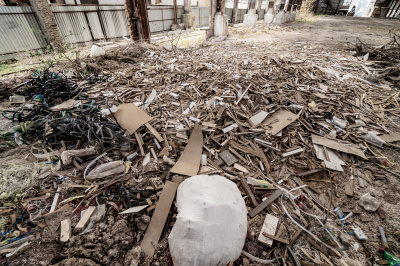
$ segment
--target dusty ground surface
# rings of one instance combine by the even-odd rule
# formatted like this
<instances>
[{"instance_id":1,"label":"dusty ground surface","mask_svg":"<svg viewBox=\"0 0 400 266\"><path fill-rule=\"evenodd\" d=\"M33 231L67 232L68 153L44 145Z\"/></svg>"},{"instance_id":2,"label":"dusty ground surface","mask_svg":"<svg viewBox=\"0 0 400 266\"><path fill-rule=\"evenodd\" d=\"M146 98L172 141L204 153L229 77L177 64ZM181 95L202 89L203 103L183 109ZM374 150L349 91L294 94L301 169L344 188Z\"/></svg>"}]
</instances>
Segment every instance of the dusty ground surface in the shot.
<instances>
[{"instance_id":1,"label":"dusty ground surface","mask_svg":"<svg viewBox=\"0 0 400 266\"><path fill-rule=\"evenodd\" d=\"M253 30L244 29L239 26L230 29L230 37L225 42L207 43L201 48L201 52L210 57L215 53L220 57L228 57L240 67L245 67L241 58L246 56L257 61L257 55L262 54L263 60L268 57L284 60L294 59L299 60L315 53L316 60L337 60L340 56L350 57L356 37L373 45L382 45L388 41L388 30L400 31L400 21L380 19L366 19L343 17L319 17L310 21L289 23L278 28L274 27L267 28L259 25ZM38 237L24 253L10 260L1 259L0 263L11 265L127 265L138 257L133 247L143 237L143 230L139 230L143 224L140 219L134 220L119 216L115 210L106 220L100 222L93 232L83 236L75 235L68 244L60 244L58 240L59 236L59 222L69 214L58 215L40 222L38 228ZM382 201L382 208L386 214L386 219L382 220L375 214L370 214L363 211L359 214L355 214L356 224L366 232L370 238L368 247L372 253L376 255L376 249L381 246L377 229L379 225L384 227L392 248L398 255L399 249L399 244L394 234L400 227L399 221L400 217L399 193L400 189L399 177L388 175L386 180L373 180L370 175L363 177L367 182L366 188L362 189L356 185L354 198L348 198L344 193L345 182L349 181L349 172L337 179L337 185L330 188L322 182L309 181L310 185L321 197L325 202L329 202L329 190L334 190L333 203L349 209L359 209L357 202L360 196L366 192L370 192ZM0 157L0 166L6 166L14 159L18 164L22 161L32 162L36 159L29 155L29 145L2 153ZM167 234L164 234L159 246L159 257L155 261L145 262L154 265L171 265L167 242ZM394 165L390 170L399 171L400 150L393 148L385 148L382 152ZM363 265L372 265L365 257L365 250L359 245L350 249L352 257L361 261ZM247 251L253 250L258 256L266 258L272 254L261 254L267 250L252 240L253 245L246 247ZM259 233L264 217L259 217L252 222L252 227L255 231L253 237ZM304 237L298 239L298 244L309 250L313 250ZM312 177L328 181L329 177L316 175ZM79 219L79 211L72 219L75 225ZM304 259L308 259L297 248L295 252ZM336 226L345 230L338 221L330 221ZM361 222L360 218L371 218L370 222ZM288 237L294 233L294 229L288 228ZM6 128L11 125L3 120L2 125ZM71 195L78 195L77 191L71 190ZM116 65L108 65L110 71ZM393 131L399 130L394 124ZM243 262L239 260L235 263L239 265ZM323 55L323 59L319 59L319 55ZM360 165L361 169L367 169ZM26 156L23 160L21 155Z\"/></svg>"},{"instance_id":2,"label":"dusty ground surface","mask_svg":"<svg viewBox=\"0 0 400 266\"><path fill-rule=\"evenodd\" d=\"M378 45L382 45L388 42L389 38L388 33L390 30L398 33L400 32L400 20L395 20L372 18L362 18L339 16L318 16L309 18L296 20L280 27L272 26L266 27L259 21L258 26L251 30L243 28L236 24L233 30L229 30L233 37L228 39L234 41L238 38L244 38L248 41L263 42L286 42L294 45L298 42L305 42L314 45L320 45L326 49L348 49L350 44L356 43L358 37L369 44Z\"/></svg>"}]
</instances>

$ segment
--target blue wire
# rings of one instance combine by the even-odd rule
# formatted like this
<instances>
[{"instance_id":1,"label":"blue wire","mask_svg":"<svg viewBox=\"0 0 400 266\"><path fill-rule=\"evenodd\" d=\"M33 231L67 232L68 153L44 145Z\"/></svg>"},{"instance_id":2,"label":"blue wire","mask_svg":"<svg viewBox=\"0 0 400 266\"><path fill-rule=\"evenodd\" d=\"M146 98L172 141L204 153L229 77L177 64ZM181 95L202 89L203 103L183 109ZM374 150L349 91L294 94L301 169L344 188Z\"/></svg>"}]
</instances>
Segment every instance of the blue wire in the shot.
<instances>
[{"instance_id":1,"label":"blue wire","mask_svg":"<svg viewBox=\"0 0 400 266\"><path fill-rule=\"evenodd\" d=\"M26 215L28 213L24 213L9 229L8 231L4 233L0 233L0 235L6 235L10 233L12 228L18 224Z\"/></svg>"}]
</instances>

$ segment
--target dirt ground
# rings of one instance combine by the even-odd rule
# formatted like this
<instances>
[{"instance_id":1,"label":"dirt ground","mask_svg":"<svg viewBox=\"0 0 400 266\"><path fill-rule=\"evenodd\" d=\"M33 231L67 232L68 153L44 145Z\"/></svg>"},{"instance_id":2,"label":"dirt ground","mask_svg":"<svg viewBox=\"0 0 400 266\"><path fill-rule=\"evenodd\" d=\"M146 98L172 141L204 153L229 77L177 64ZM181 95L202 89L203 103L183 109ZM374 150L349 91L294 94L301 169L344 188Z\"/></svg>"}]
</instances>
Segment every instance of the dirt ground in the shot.
<instances>
[{"instance_id":1,"label":"dirt ground","mask_svg":"<svg viewBox=\"0 0 400 266\"><path fill-rule=\"evenodd\" d=\"M353 48L358 39L372 45L383 45L389 40L389 30L400 32L400 21L383 19L332 16L326 17L321 16L302 21L297 21L278 27L272 26L268 28L259 23L255 29L245 29L238 25L229 28L230 32L229 38L222 42L212 42L204 44L202 51L206 54L208 48L218 47L218 51L224 51L228 54L240 53L256 56L258 49L264 49L263 54L267 53L272 57L281 57L290 56L301 58L303 54L331 54L349 56L353 53ZM63 214L47 219L41 224L41 238L33 243L30 248L20 255L10 260L0 260L2 265L127 265L138 256L132 248L132 244L143 236L143 231L135 232L141 222L115 216L111 216L101 222L94 232L81 236L77 235L67 244L60 244L58 240L59 236L59 222L64 218ZM380 225L385 227L390 243L399 250L398 242L393 235L400 227L400 195L400 185L399 178L395 176L389 176L386 180L372 181L368 182L368 188L364 190L356 189L354 200L350 201L343 193L344 183L349 179L339 180L340 186L334 189L336 203L350 209L357 208L356 203L360 195L368 191L377 197L383 199L382 208L388 217L384 220L373 220L369 222L357 224L366 232L376 232L370 241L371 245L374 249L379 248L380 244L377 228ZM21 164L21 153L25 156L29 153L29 146L23 146L1 153L0 158L0 166L6 166L12 159ZM395 148L385 148L382 153L396 165L391 170L397 172L400 168L400 150ZM159 259L150 265L171 265L171 259L168 253L167 236L159 244L164 255L160 255ZM325 187L316 183L313 188L326 198ZM285 49L281 54L279 45L298 47L293 50ZM368 213L361 213L360 217L374 219L378 217ZM365 256L360 253L357 258L368 266ZM230 50L242 43L246 44L242 50ZM2 119L0 124L5 128L10 127L9 123ZM263 220L259 219L253 223L259 228L262 224ZM254 44L261 46L253 51L247 50ZM31 155L26 158L29 163L34 161ZM289 54L295 50L296 55ZM238 66L243 62L237 61ZM308 241L300 240L301 243Z\"/></svg>"},{"instance_id":2,"label":"dirt ground","mask_svg":"<svg viewBox=\"0 0 400 266\"><path fill-rule=\"evenodd\" d=\"M314 46L320 45L326 49L348 49L350 45L356 42L358 38L363 41L373 45L382 45L388 42L389 38L388 31L400 32L400 20L373 18L363 18L340 16L316 16L306 19L300 19L277 28L276 26L264 27L260 20L257 27L253 30L243 29L239 24L230 29L231 38L228 39L231 41L237 41L237 37L245 39L246 41L263 42L280 42L296 44L299 42L304 42Z\"/></svg>"}]
</instances>

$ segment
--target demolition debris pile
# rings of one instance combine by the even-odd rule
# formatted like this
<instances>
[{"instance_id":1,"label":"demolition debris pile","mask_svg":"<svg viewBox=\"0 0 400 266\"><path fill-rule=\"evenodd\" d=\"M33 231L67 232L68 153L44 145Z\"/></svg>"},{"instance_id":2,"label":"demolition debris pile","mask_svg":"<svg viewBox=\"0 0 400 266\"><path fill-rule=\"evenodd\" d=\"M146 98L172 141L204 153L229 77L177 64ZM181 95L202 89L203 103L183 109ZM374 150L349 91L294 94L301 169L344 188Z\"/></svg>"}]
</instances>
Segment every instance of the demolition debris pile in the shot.
<instances>
[{"instance_id":1,"label":"demolition debris pile","mask_svg":"<svg viewBox=\"0 0 400 266\"><path fill-rule=\"evenodd\" d=\"M34 185L28 189L24 186L2 194L0 253L11 263L44 260L31 252L45 243L58 251L45 261L52 264L172 265L167 238L178 217L174 200L178 185L188 177L198 175L220 175L235 183L246 203L248 228L242 254L233 265L275 264L304 265L363 265L380 261L379 246L398 254L399 213L382 192L398 185L399 176L391 159L382 154L382 149L399 149L398 142L399 93L389 81L371 82L367 76L375 67L374 62L334 52L323 52L314 47L280 45L278 50L270 45L241 42L172 52L148 47L125 47L125 51L141 51L132 62L126 52L122 61L107 55L97 58L92 67L96 69L100 66L108 70L79 83L58 73L42 73L20 85L15 94L23 96L3 115L19 124L3 136L14 137L17 144L30 149L29 158L41 166L26 175ZM14 177L4 169L1 179L6 180ZM1 181L0 185L3 192L10 182ZM184 215L190 217L190 209L186 207ZM179 226L185 226L185 220L179 220ZM9 170L15 175L15 167Z\"/></svg>"}]
</instances>

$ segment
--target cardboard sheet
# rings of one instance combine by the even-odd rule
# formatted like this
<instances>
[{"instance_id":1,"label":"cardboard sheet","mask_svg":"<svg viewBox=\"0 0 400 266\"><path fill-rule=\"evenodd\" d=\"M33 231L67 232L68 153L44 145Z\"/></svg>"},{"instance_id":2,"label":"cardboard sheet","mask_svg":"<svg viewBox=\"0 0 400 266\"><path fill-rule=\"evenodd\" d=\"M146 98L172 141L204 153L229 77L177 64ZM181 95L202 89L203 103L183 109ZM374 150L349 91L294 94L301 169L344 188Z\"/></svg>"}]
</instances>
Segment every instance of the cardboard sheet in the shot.
<instances>
[{"instance_id":1,"label":"cardboard sheet","mask_svg":"<svg viewBox=\"0 0 400 266\"><path fill-rule=\"evenodd\" d=\"M390 143L393 142L400 141L400 132L394 132L396 133L386 134L380 135L379 137L386 142Z\"/></svg>"},{"instance_id":2,"label":"cardboard sheet","mask_svg":"<svg viewBox=\"0 0 400 266\"><path fill-rule=\"evenodd\" d=\"M181 156L175 165L170 171L173 173L190 176L198 175L201 159L203 142L203 138L201 129L200 125L196 123L189 140L187 145L184 150Z\"/></svg>"},{"instance_id":3,"label":"cardboard sheet","mask_svg":"<svg viewBox=\"0 0 400 266\"><path fill-rule=\"evenodd\" d=\"M139 127L152 120L152 117L138 107L134 104L132 103L128 103L130 104L122 104L118 106L118 110L117 111L114 115L117 120L117 121L121 126L123 128L127 131L128 134L133 134Z\"/></svg>"},{"instance_id":4,"label":"cardboard sheet","mask_svg":"<svg viewBox=\"0 0 400 266\"><path fill-rule=\"evenodd\" d=\"M154 246L157 245L161 235L171 207L173 201L177 190L178 184L170 181L167 181L162 191L149 225L140 246L146 257L150 257L154 254L155 250Z\"/></svg>"},{"instance_id":5,"label":"cardboard sheet","mask_svg":"<svg viewBox=\"0 0 400 266\"><path fill-rule=\"evenodd\" d=\"M289 111L284 110L280 110L280 111L274 113L267 118L266 118L262 124L262 127L266 129L266 133L268 134L275 135L290 124L299 118L299 116Z\"/></svg>"},{"instance_id":6,"label":"cardboard sheet","mask_svg":"<svg viewBox=\"0 0 400 266\"><path fill-rule=\"evenodd\" d=\"M77 106L81 103L81 101L72 99L70 99L60 104L54 106L50 108L53 111L59 111L64 110L71 109Z\"/></svg>"},{"instance_id":7,"label":"cardboard sheet","mask_svg":"<svg viewBox=\"0 0 400 266\"><path fill-rule=\"evenodd\" d=\"M315 144L313 144L314 148L316 152L316 157L321 160L323 160L326 167L332 170L340 171L344 171L342 167L342 165L346 165L346 164L336 153L336 152L331 149L327 148L326 149L329 159L326 156L323 146Z\"/></svg>"},{"instance_id":8,"label":"cardboard sheet","mask_svg":"<svg viewBox=\"0 0 400 266\"><path fill-rule=\"evenodd\" d=\"M313 134L312 137L312 142L315 144L321 145L327 147L331 149L358 156L364 159L368 159L367 158L360 148L353 144L344 144L337 141L322 137Z\"/></svg>"}]
</instances>

